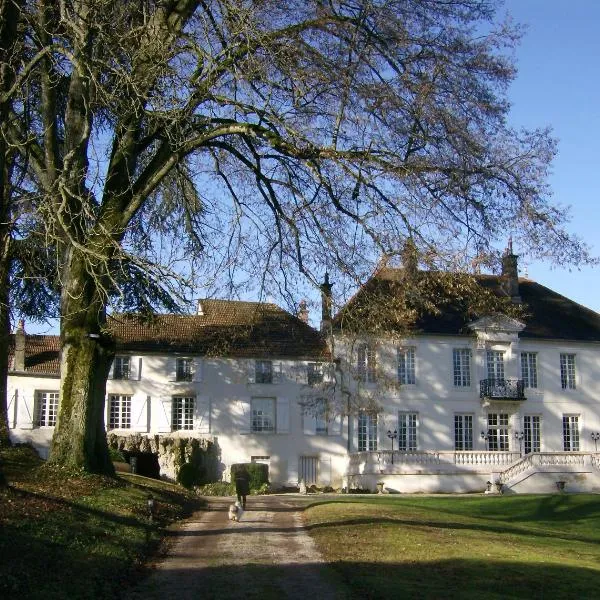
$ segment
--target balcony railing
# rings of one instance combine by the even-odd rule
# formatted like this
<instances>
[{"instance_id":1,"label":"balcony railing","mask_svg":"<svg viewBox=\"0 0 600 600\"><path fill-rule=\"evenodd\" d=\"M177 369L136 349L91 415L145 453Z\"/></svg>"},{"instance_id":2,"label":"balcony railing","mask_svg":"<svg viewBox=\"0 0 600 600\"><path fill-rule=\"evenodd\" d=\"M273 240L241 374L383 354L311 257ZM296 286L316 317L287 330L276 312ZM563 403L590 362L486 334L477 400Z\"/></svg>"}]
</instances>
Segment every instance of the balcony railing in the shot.
<instances>
[{"instance_id":1,"label":"balcony railing","mask_svg":"<svg viewBox=\"0 0 600 600\"><path fill-rule=\"evenodd\" d=\"M525 400L524 389L524 381L515 379L485 379L480 381L480 398L500 400Z\"/></svg>"}]
</instances>

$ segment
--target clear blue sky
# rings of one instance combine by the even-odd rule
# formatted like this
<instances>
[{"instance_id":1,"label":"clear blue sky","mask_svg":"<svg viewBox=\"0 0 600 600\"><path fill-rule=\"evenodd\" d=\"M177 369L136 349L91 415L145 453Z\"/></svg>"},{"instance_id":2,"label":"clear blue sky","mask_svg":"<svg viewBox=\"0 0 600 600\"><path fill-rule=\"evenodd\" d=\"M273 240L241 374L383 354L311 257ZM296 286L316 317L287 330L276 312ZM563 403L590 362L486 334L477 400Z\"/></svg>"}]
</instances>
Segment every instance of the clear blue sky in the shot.
<instances>
[{"instance_id":1,"label":"clear blue sky","mask_svg":"<svg viewBox=\"0 0 600 600\"><path fill-rule=\"evenodd\" d=\"M592 246L594 255L600 255L600 63L600 2L596 0L506 0L504 9L499 14L508 11L516 22L529 25L525 36L516 52L518 75L509 92L512 108L511 114L513 123L529 128L550 125L559 143L550 184L553 190L553 201L570 206L572 219L569 229L579 235ZM521 265L521 275L526 268L530 278L600 313L600 267L570 271L554 268L546 264Z\"/></svg>"}]
</instances>

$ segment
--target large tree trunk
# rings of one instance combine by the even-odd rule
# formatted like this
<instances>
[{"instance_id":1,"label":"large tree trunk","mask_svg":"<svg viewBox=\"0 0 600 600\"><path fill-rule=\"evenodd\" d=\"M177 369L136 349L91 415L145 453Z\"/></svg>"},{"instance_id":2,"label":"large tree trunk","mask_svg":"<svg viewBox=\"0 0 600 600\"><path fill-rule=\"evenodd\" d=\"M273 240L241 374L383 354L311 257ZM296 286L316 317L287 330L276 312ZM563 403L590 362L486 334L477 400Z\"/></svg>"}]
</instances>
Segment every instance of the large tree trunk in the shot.
<instances>
[{"instance_id":1,"label":"large tree trunk","mask_svg":"<svg viewBox=\"0 0 600 600\"><path fill-rule=\"evenodd\" d=\"M105 328L106 316L98 288L99 280L91 274L80 254L72 249L67 254L61 301L61 384L59 412L51 449L50 462L71 468L114 475L114 469L110 459L106 439L104 415L106 381L114 353L111 340L106 336Z\"/></svg>"},{"instance_id":2,"label":"large tree trunk","mask_svg":"<svg viewBox=\"0 0 600 600\"><path fill-rule=\"evenodd\" d=\"M8 301L9 301L8 260L4 255L4 248L2 248L3 253L0 257L0 448L11 446L9 431L8 410L7 383L8 371L8 350L10 331L10 323ZM0 240L0 245L4 241L8 242L8 239L4 240Z\"/></svg>"}]
</instances>

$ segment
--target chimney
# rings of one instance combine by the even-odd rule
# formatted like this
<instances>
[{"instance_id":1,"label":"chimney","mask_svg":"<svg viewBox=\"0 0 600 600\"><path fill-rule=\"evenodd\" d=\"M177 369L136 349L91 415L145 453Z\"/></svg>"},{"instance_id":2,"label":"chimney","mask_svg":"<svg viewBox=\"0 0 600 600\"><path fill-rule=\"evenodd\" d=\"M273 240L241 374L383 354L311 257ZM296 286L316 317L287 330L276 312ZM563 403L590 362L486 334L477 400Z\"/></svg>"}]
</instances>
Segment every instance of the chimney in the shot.
<instances>
[{"instance_id":1,"label":"chimney","mask_svg":"<svg viewBox=\"0 0 600 600\"><path fill-rule=\"evenodd\" d=\"M197 309L197 316L204 316L204 309L202 304L202 300L198 300Z\"/></svg>"},{"instance_id":2,"label":"chimney","mask_svg":"<svg viewBox=\"0 0 600 600\"><path fill-rule=\"evenodd\" d=\"M309 316L309 312L307 306L306 300L302 300L299 305L299 309L297 315L300 320L307 324L308 324Z\"/></svg>"},{"instance_id":3,"label":"chimney","mask_svg":"<svg viewBox=\"0 0 600 600\"><path fill-rule=\"evenodd\" d=\"M324 281L320 286L321 292L322 313L321 324L320 328L322 332L329 330L331 323L332 316L331 312L332 308L332 291L333 284L330 283L328 273L326 270Z\"/></svg>"},{"instance_id":4,"label":"chimney","mask_svg":"<svg viewBox=\"0 0 600 600\"><path fill-rule=\"evenodd\" d=\"M508 245L502 257L502 288L514 303L519 303L522 301L519 293L518 270L518 256L513 253L513 249L512 238L509 239Z\"/></svg>"},{"instance_id":5,"label":"chimney","mask_svg":"<svg viewBox=\"0 0 600 600\"><path fill-rule=\"evenodd\" d=\"M14 370L23 372L25 369L25 337L24 320L20 319L17 328L15 331L15 339L14 362Z\"/></svg>"}]
</instances>

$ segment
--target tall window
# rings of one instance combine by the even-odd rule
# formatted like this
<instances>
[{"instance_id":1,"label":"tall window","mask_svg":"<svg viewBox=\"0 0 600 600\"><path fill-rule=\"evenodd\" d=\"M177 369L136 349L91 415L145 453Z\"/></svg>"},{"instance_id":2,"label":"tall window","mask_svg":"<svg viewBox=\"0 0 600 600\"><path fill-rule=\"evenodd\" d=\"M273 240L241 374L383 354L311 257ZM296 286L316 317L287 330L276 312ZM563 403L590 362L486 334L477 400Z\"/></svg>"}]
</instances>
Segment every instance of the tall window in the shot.
<instances>
[{"instance_id":1,"label":"tall window","mask_svg":"<svg viewBox=\"0 0 600 600\"><path fill-rule=\"evenodd\" d=\"M252 398L251 403L251 430L258 433L271 432L275 431L275 398Z\"/></svg>"},{"instance_id":2,"label":"tall window","mask_svg":"<svg viewBox=\"0 0 600 600\"><path fill-rule=\"evenodd\" d=\"M529 352L521 352L521 373L525 388L538 388L537 362L537 353Z\"/></svg>"},{"instance_id":3,"label":"tall window","mask_svg":"<svg viewBox=\"0 0 600 600\"><path fill-rule=\"evenodd\" d=\"M183 430L192 430L194 421L195 399L194 397L188 397L178 396L172 399L172 431Z\"/></svg>"},{"instance_id":4,"label":"tall window","mask_svg":"<svg viewBox=\"0 0 600 600\"><path fill-rule=\"evenodd\" d=\"M412 348L399 348L397 351L398 377L398 383L402 385L413 385L416 383L415 362L415 348L411 347Z\"/></svg>"},{"instance_id":5,"label":"tall window","mask_svg":"<svg viewBox=\"0 0 600 600\"><path fill-rule=\"evenodd\" d=\"M459 387L469 387L471 384L471 349L462 348L453 350L453 362L454 382L454 386Z\"/></svg>"},{"instance_id":6,"label":"tall window","mask_svg":"<svg viewBox=\"0 0 600 600\"><path fill-rule=\"evenodd\" d=\"M131 396L127 395L110 395L109 400L109 429L115 429L119 428L126 429L131 427Z\"/></svg>"},{"instance_id":7,"label":"tall window","mask_svg":"<svg viewBox=\"0 0 600 600\"><path fill-rule=\"evenodd\" d=\"M504 364L504 352L500 351L494 351L488 350L486 358L487 368L487 379L495 381L501 381L505 379Z\"/></svg>"},{"instance_id":8,"label":"tall window","mask_svg":"<svg viewBox=\"0 0 600 600\"><path fill-rule=\"evenodd\" d=\"M360 412L358 418L358 451L377 451L377 415L364 412Z\"/></svg>"},{"instance_id":9,"label":"tall window","mask_svg":"<svg viewBox=\"0 0 600 600\"><path fill-rule=\"evenodd\" d=\"M509 451L508 421L508 414L488 413L488 450L493 451Z\"/></svg>"},{"instance_id":10,"label":"tall window","mask_svg":"<svg viewBox=\"0 0 600 600\"><path fill-rule=\"evenodd\" d=\"M38 392L36 395L37 400L36 423L37 427L55 426L57 417L59 400L59 392Z\"/></svg>"},{"instance_id":11,"label":"tall window","mask_svg":"<svg viewBox=\"0 0 600 600\"><path fill-rule=\"evenodd\" d=\"M193 358L176 358L176 381L185 381L189 382L193 380Z\"/></svg>"},{"instance_id":12,"label":"tall window","mask_svg":"<svg viewBox=\"0 0 600 600\"><path fill-rule=\"evenodd\" d=\"M473 416L469 414L456 414L454 418L454 428L455 450L473 450Z\"/></svg>"},{"instance_id":13,"label":"tall window","mask_svg":"<svg viewBox=\"0 0 600 600\"><path fill-rule=\"evenodd\" d=\"M323 382L324 376L324 371L322 363L307 363L307 381L309 385L315 385Z\"/></svg>"},{"instance_id":14,"label":"tall window","mask_svg":"<svg viewBox=\"0 0 600 600\"><path fill-rule=\"evenodd\" d=\"M541 446L541 437L540 416L536 415L525 415L523 419L524 439L524 450L526 454L533 452L540 452Z\"/></svg>"},{"instance_id":15,"label":"tall window","mask_svg":"<svg viewBox=\"0 0 600 600\"><path fill-rule=\"evenodd\" d=\"M576 375L575 354L564 354L560 353L560 360L561 382L562 389L576 389Z\"/></svg>"},{"instance_id":16,"label":"tall window","mask_svg":"<svg viewBox=\"0 0 600 600\"><path fill-rule=\"evenodd\" d=\"M563 415L563 450L566 452L574 452L579 451L580 447L579 442L579 430L578 415Z\"/></svg>"},{"instance_id":17,"label":"tall window","mask_svg":"<svg viewBox=\"0 0 600 600\"><path fill-rule=\"evenodd\" d=\"M417 413L399 413L398 418L398 451L417 451Z\"/></svg>"},{"instance_id":18,"label":"tall window","mask_svg":"<svg viewBox=\"0 0 600 600\"><path fill-rule=\"evenodd\" d=\"M328 435L328 404L326 398L321 398L317 400L317 404L315 412L315 430L317 435Z\"/></svg>"},{"instance_id":19,"label":"tall window","mask_svg":"<svg viewBox=\"0 0 600 600\"><path fill-rule=\"evenodd\" d=\"M120 356L116 356L114 360L113 377L115 379L130 379L131 375L131 361L130 357Z\"/></svg>"},{"instance_id":20,"label":"tall window","mask_svg":"<svg viewBox=\"0 0 600 600\"><path fill-rule=\"evenodd\" d=\"M255 383L266 383L271 384L273 381L273 370L272 361L268 360L255 360Z\"/></svg>"},{"instance_id":21,"label":"tall window","mask_svg":"<svg viewBox=\"0 0 600 600\"><path fill-rule=\"evenodd\" d=\"M366 344L360 344L357 349L357 372L359 381L367 383L374 383L376 380L376 354L374 348Z\"/></svg>"}]
</instances>

